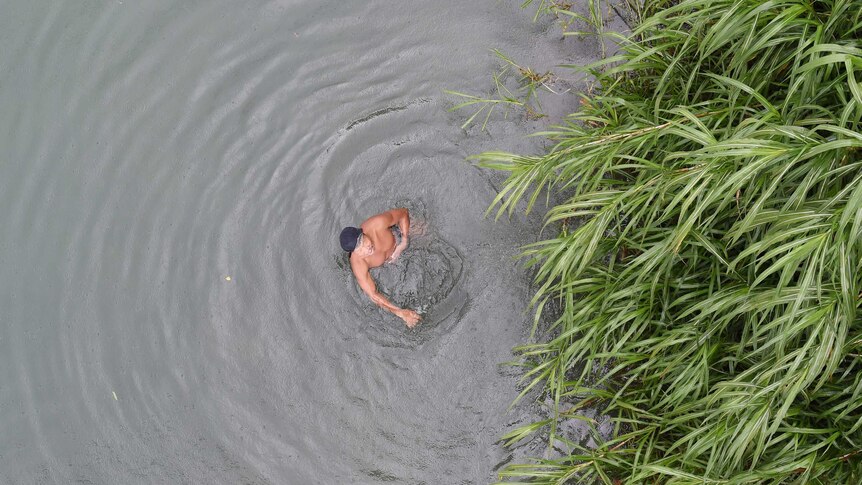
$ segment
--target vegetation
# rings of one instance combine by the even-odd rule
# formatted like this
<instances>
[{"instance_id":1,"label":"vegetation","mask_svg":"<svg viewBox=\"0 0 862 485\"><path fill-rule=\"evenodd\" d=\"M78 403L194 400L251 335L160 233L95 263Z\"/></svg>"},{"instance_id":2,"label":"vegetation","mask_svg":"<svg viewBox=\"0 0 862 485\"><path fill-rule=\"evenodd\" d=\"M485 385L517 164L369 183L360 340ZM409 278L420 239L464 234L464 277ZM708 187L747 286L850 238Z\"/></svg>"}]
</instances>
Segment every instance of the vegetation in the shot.
<instances>
[{"instance_id":1,"label":"vegetation","mask_svg":"<svg viewBox=\"0 0 862 485\"><path fill-rule=\"evenodd\" d=\"M443 92L465 99L460 103L456 105L449 110L454 111L474 106L474 111L460 127L464 129L471 125L481 114L485 114L481 128L484 131L491 116L497 107L502 107L508 116L508 110L513 107L522 108L528 117L537 118L543 117L537 93L540 88L555 94L560 94L553 90L550 86L554 79L552 73L548 72L540 74L528 67L523 67L495 48L494 53L503 63L503 67L493 75L495 87L495 95L491 97L477 96L449 90ZM514 91L507 86L504 80L514 69L518 74L518 86Z\"/></svg>"},{"instance_id":2,"label":"vegetation","mask_svg":"<svg viewBox=\"0 0 862 485\"><path fill-rule=\"evenodd\" d=\"M526 156L497 152L475 156L481 165L508 172L508 179L494 202L498 216L524 208L529 212L542 194L559 203L549 210L545 220L560 233L525 248L524 255L536 269L535 316L555 314L547 338L517 348L527 367L524 394L539 387L554 406L551 419L512 431L506 438L510 446L540 430L576 451L570 456L507 466L499 479L546 483L862 483L862 133L862 0L647 0L639 4L633 33L613 39L622 46L620 53L585 68L597 81L596 93L582 95L581 110L543 135L556 144L543 156ZM594 432L595 447L570 441L558 424L579 417L584 407L597 408L614 422L611 437Z\"/></svg>"}]
</instances>

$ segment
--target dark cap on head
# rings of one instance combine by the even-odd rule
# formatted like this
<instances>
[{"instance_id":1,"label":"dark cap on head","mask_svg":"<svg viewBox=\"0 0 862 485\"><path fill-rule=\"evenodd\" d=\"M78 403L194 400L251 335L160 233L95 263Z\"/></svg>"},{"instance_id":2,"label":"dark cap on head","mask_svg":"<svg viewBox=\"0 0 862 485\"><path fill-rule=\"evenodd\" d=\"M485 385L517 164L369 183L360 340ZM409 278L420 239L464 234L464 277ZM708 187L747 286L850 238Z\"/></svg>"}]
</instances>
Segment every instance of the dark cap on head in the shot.
<instances>
[{"instance_id":1,"label":"dark cap on head","mask_svg":"<svg viewBox=\"0 0 862 485\"><path fill-rule=\"evenodd\" d=\"M348 252L352 252L356 247L359 237L362 233L361 229L354 227L348 227L350 226L344 228L341 232L340 237L340 244L343 250Z\"/></svg>"}]
</instances>

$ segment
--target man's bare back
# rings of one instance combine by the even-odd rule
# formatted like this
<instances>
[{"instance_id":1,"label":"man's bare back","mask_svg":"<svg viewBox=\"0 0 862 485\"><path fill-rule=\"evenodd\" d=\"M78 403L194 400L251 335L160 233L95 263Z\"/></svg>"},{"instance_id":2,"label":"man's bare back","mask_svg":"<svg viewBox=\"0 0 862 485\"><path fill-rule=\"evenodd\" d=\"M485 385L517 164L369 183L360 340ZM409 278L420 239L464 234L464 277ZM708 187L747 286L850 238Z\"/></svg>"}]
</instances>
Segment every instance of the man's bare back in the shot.
<instances>
[{"instance_id":1,"label":"man's bare back","mask_svg":"<svg viewBox=\"0 0 862 485\"><path fill-rule=\"evenodd\" d=\"M360 287L374 303L401 318L409 328L414 327L420 320L419 314L412 310L400 308L393 304L378 290L369 270L389 262L394 262L408 245L410 223L408 209L398 208L371 217L362 223L359 228L348 227L343 230L340 237L342 248L350 252L350 262L352 270ZM401 242L397 244L390 227L397 226L401 234Z\"/></svg>"}]
</instances>

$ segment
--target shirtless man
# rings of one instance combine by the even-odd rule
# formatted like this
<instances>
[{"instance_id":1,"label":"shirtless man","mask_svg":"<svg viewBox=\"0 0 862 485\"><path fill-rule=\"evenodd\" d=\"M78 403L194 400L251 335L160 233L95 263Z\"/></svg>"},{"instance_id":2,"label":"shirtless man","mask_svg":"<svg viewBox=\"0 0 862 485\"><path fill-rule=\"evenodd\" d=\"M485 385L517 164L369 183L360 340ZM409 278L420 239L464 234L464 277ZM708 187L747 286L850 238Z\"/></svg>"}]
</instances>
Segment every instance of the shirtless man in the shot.
<instances>
[{"instance_id":1,"label":"shirtless man","mask_svg":"<svg viewBox=\"0 0 862 485\"><path fill-rule=\"evenodd\" d=\"M369 269L395 261L407 246L410 223L408 209L396 208L371 217L362 223L359 228L345 226L340 235L341 248L349 253L351 267L360 287L376 305L389 311L402 319L409 328L413 328L420 320L419 314L413 310L400 308L389 301L386 296L379 292L370 274ZM398 245L390 228L397 225L400 230L402 241Z\"/></svg>"}]
</instances>

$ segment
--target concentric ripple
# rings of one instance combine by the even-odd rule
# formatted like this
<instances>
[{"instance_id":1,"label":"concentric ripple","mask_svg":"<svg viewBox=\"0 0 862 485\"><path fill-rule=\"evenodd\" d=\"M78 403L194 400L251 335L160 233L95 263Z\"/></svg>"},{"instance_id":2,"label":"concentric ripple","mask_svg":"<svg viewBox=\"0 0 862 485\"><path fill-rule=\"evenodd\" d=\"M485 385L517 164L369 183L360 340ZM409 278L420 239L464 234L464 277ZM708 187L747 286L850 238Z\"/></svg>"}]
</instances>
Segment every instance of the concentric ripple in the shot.
<instances>
[{"instance_id":1,"label":"concentric ripple","mask_svg":"<svg viewBox=\"0 0 862 485\"><path fill-rule=\"evenodd\" d=\"M484 483L507 453L494 444L514 419L504 414L516 391L513 377L497 368L523 336L529 282L512 257L517 247L533 239L538 220L521 218L497 225L481 216L495 189L489 175L463 162L464 156L492 147L527 151L535 147L519 138L534 127L500 121L498 139L465 136L441 89L487 90L494 61L488 48L559 59L562 44L555 36L534 37L547 26L533 25L518 9L450 1L403 6L381 2L200 2L10 2L0 17L0 273L0 483ZM413 332L360 294L335 238L341 227L398 205L407 205L426 225L399 262L374 273L381 288L397 302L424 311L424 322Z\"/></svg>"},{"instance_id":2,"label":"concentric ripple","mask_svg":"<svg viewBox=\"0 0 862 485\"><path fill-rule=\"evenodd\" d=\"M407 331L400 319L385 311L377 309L352 281L348 282L357 305L364 308L368 317L362 320L361 332L370 340L386 347L415 347L447 332L460 321L468 301L467 291L461 286L465 263L460 252L443 238L434 228L433 221L429 219L422 201L399 201L394 202L394 207L406 207L410 211L412 228L409 247L398 261L370 270L380 292L387 295L396 305L418 311L422 317L421 323L412 331ZM344 272L351 272L346 255L339 263Z\"/></svg>"}]
</instances>

